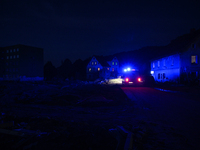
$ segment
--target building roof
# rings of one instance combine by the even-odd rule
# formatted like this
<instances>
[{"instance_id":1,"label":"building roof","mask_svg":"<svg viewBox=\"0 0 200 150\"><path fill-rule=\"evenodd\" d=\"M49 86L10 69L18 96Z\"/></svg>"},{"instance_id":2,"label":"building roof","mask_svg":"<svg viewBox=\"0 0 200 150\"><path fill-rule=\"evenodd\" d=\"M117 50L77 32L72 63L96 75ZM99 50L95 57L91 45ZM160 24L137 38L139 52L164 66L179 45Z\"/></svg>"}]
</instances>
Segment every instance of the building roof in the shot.
<instances>
[{"instance_id":1,"label":"building roof","mask_svg":"<svg viewBox=\"0 0 200 150\"><path fill-rule=\"evenodd\" d=\"M103 67L111 67L108 63L103 56L92 56L95 57L97 59L102 66Z\"/></svg>"},{"instance_id":2,"label":"building roof","mask_svg":"<svg viewBox=\"0 0 200 150\"><path fill-rule=\"evenodd\" d=\"M155 51L157 51L157 56L150 60L154 60L158 59L172 55L179 53L181 53L188 50L191 46L192 44L196 42L196 40L200 39L200 29L197 30L194 30L187 34L185 34L181 36L180 36L173 40L166 46L162 46L158 47L159 48Z\"/></svg>"}]
</instances>

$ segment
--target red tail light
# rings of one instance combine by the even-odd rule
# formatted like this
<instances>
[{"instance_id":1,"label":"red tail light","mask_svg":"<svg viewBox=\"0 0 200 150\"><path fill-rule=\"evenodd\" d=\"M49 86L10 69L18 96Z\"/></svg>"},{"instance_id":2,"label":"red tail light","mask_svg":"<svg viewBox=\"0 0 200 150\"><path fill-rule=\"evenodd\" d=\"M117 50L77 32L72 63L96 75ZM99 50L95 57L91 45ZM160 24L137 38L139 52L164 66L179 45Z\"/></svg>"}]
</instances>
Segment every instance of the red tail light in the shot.
<instances>
[{"instance_id":1,"label":"red tail light","mask_svg":"<svg viewBox=\"0 0 200 150\"><path fill-rule=\"evenodd\" d=\"M126 78L125 81L128 82L129 80L130 79Z\"/></svg>"},{"instance_id":2,"label":"red tail light","mask_svg":"<svg viewBox=\"0 0 200 150\"><path fill-rule=\"evenodd\" d=\"M138 78L138 82L141 82L141 78Z\"/></svg>"}]
</instances>

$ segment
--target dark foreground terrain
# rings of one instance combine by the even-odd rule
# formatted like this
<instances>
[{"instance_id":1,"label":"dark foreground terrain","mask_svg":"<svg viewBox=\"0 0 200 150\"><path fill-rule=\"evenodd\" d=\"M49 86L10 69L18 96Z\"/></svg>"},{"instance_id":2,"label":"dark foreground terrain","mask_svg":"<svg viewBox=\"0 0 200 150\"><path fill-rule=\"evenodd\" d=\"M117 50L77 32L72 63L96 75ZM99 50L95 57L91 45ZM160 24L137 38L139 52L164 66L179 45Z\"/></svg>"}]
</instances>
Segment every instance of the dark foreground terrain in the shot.
<instances>
[{"instance_id":1,"label":"dark foreground terrain","mask_svg":"<svg viewBox=\"0 0 200 150\"><path fill-rule=\"evenodd\" d=\"M119 87L115 86L107 86L79 83L37 83L23 82L19 83L15 82L1 82L0 109L0 122L1 120L0 129L0 149L113 149L120 148L119 141L115 132L117 127L121 130L124 128L133 129L130 120L132 116L133 105L129 102L127 97ZM122 140L126 140L125 136ZM123 143L121 147L123 147L124 141Z\"/></svg>"},{"instance_id":2,"label":"dark foreground terrain","mask_svg":"<svg viewBox=\"0 0 200 150\"><path fill-rule=\"evenodd\" d=\"M156 90L152 88L134 87L123 87L122 90L119 86L87 84L87 82L71 83L66 82L60 83L49 83L43 82L39 83L23 82L1 82L0 87L0 149L87 149L91 150L114 149L186 149L196 149L195 145L193 145L191 135L197 136L194 131L197 130L199 110L198 107L199 102L195 95L192 99L188 94L180 96L180 93L172 93ZM177 118L173 121L173 112L175 117L185 111L189 112L188 118L181 117L181 119ZM179 128L180 123L187 124L183 126L190 129L192 135L184 134L185 128ZM187 119L193 123L197 120L193 130L191 123L187 123ZM181 99L175 102L178 98L183 98L189 96L181 102ZM177 122L178 119L179 126L177 126L170 122ZM165 97L165 103L162 103L163 97ZM195 111L198 111L195 116L193 115ZM191 100L191 106L187 106ZM176 111L177 106L181 108ZM188 110L192 106L193 110ZM198 138L194 137L195 142ZM184 103L183 108L181 103ZM173 105L171 108L170 103Z\"/></svg>"}]
</instances>

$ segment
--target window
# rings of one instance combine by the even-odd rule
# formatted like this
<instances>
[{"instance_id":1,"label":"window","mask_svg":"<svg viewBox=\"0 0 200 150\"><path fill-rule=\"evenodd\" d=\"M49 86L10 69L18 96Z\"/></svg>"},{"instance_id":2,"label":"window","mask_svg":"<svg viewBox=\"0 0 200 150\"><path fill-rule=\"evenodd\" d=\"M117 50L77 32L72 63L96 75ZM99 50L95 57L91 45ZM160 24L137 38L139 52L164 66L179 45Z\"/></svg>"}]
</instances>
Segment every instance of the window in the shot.
<instances>
[{"instance_id":1,"label":"window","mask_svg":"<svg viewBox=\"0 0 200 150\"><path fill-rule=\"evenodd\" d=\"M6 66L8 66L8 63L6 63Z\"/></svg>"},{"instance_id":2,"label":"window","mask_svg":"<svg viewBox=\"0 0 200 150\"><path fill-rule=\"evenodd\" d=\"M9 56L7 56L7 59L9 59Z\"/></svg>"},{"instance_id":3,"label":"window","mask_svg":"<svg viewBox=\"0 0 200 150\"><path fill-rule=\"evenodd\" d=\"M174 58L172 56L172 64L170 65L174 65Z\"/></svg>"},{"instance_id":4,"label":"window","mask_svg":"<svg viewBox=\"0 0 200 150\"><path fill-rule=\"evenodd\" d=\"M116 66L118 64L116 61Z\"/></svg>"},{"instance_id":5,"label":"window","mask_svg":"<svg viewBox=\"0 0 200 150\"><path fill-rule=\"evenodd\" d=\"M100 68L98 68L98 71L100 71Z\"/></svg>"},{"instance_id":6,"label":"window","mask_svg":"<svg viewBox=\"0 0 200 150\"><path fill-rule=\"evenodd\" d=\"M163 62L163 66L166 66L166 60L164 58Z\"/></svg>"},{"instance_id":7,"label":"window","mask_svg":"<svg viewBox=\"0 0 200 150\"><path fill-rule=\"evenodd\" d=\"M160 61L158 61L158 67L160 67Z\"/></svg>"},{"instance_id":8,"label":"window","mask_svg":"<svg viewBox=\"0 0 200 150\"><path fill-rule=\"evenodd\" d=\"M160 73L158 73L158 79L160 79Z\"/></svg>"},{"instance_id":9,"label":"window","mask_svg":"<svg viewBox=\"0 0 200 150\"><path fill-rule=\"evenodd\" d=\"M15 68L13 68L13 72L15 72Z\"/></svg>"},{"instance_id":10,"label":"window","mask_svg":"<svg viewBox=\"0 0 200 150\"><path fill-rule=\"evenodd\" d=\"M15 50L14 48L13 52L17 51Z\"/></svg>"},{"instance_id":11,"label":"window","mask_svg":"<svg viewBox=\"0 0 200 150\"><path fill-rule=\"evenodd\" d=\"M13 58L15 59L16 57L14 54Z\"/></svg>"},{"instance_id":12,"label":"window","mask_svg":"<svg viewBox=\"0 0 200 150\"><path fill-rule=\"evenodd\" d=\"M109 68L106 69L109 70Z\"/></svg>"},{"instance_id":13,"label":"window","mask_svg":"<svg viewBox=\"0 0 200 150\"><path fill-rule=\"evenodd\" d=\"M17 48L17 53L19 50L19 48Z\"/></svg>"},{"instance_id":14,"label":"window","mask_svg":"<svg viewBox=\"0 0 200 150\"><path fill-rule=\"evenodd\" d=\"M155 63L153 61L153 68L155 68Z\"/></svg>"},{"instance_id":15,"label":"window","mask_svg":"<svg viewBox=\"0 0 200 150\"><path fill-rule=\"evenodd\" d=\"M97 62L95 60L95 65L97 65Z\"/></svg>"},{"instance_id":16,"label":"window","mask_svg":"<svg viewBox=\"0 0 200 150\"><path fill-rule=\"evenodd\" d=\"M91 68L89 68L89 72L91 72Z\"/></svg>"},{"instance_id":17,"label":"window","mask_svg":"<svg viewBox=\"0 0 200 150\"><path fill-rule=\"evenodd\" d=\"M17 58L19 58L19 55L17 55Z\"/></svg>"},{"instance_id":18,"label":"window","mask_svg":"<svg viewBox=\"0 0 200 150\"><path fill-rule=\"evenodd\" d=\"M114 65L114 62L112 62L112 65Z\"/></svg>"},{"instance_id":19,"label":"window","mask_svg":"<svg viewBox=\"0 0 200 150\"><path fill-rule=\"evenodd\" d=\"M9 53L9 50L7 50L7 53Z\"/></svg>"},{"instance_id":20,"label":"window","mask_svg":"<svg viewBox=\"0 0 200 150\"><path fill-rule=\"evenodd\" d=\"M94 62L92 62L92 65L94 65Z\"/></svg>"},{"instance_id":21,"label":"window","mask_svg":"<svg viewBox=\"0 0 200 150\"><path fill-rule=\"evenodd\" d=\"M191 47L194 48L196 48L196 44L192 43Z\"/></svg>"},{"instance_id":22,"label":"window","mask_svg":"<svg viewBox=\"0 0 200 150\"><path fill-rule=\"evenodd\" d=\"M114 68L112 68L112 71L114 71Z\"/></svg>"},{"instance_id":23,"label":"window","mask_svg":"<svg viewBox=\"0 0 200 150\"><path fill-rule=\"evenodd\" d=\"M12 54L12 49L10 51Z\"/></svg>"},{"instance_id":24,"label":"window","mask_svg":"<svg viewBox=\"0 0 200 150\"><path fill-rule=\"evenodd\" d=\"M10 59L12 59L12 56L10 56Z\"/></svg>"},{"instance_id":25,"label":"window","mask_svg":"<svg viewBox=\"0 0 200 150\"><path fill-rule=\"evenodd\" d=\"M164 72L163 75L163 79L167 78L166 77Z\"/></svg>"},{"instance_id":26,"label":"window","mask_svg":"<svg viewBox=\"0 0 200 150\"><path fill-rule=\"evenodd\" d=\"M196 64L197 62L197 55L193 55L192 57L191 55L191 62L192 64Z\"/></svg>"}]
</instances>

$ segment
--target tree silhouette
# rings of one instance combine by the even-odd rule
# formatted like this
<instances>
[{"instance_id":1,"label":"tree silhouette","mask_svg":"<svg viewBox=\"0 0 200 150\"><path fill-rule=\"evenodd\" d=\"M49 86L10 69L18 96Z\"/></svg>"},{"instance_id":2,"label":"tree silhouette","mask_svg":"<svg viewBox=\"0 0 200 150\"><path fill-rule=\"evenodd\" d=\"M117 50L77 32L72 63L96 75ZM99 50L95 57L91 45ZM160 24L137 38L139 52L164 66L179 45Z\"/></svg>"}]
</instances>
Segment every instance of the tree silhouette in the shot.
<instances>
[{"instance_id":1,"label":"tree silhouette","mask_svg":"<svg viewBox=\"0 0 200 150\"><path fill-rule=\"evenodd\" d=\"M56 77L57 73L57 71L55 67L53 65L51 61L48 61L44 66L44 79L47 81L52 80L52 78Z\"/></svg>"}]
</instances>

